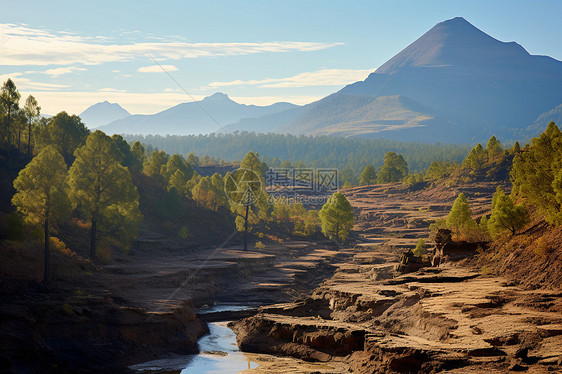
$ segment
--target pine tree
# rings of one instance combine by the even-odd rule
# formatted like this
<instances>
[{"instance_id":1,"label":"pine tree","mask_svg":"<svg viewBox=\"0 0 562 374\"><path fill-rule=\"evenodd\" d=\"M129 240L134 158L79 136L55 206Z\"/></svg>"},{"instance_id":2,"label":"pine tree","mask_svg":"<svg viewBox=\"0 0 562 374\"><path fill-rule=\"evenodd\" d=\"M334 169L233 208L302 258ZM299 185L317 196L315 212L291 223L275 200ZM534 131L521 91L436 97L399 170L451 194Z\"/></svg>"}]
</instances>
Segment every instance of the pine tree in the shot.
<instances>
[{"instance_id":1,"label":"pine tree","mask_svg":"<svg viewBox=\"0 0 562 374\"><path fill-rule=\"evenodd\" d=\"M454 202L450 212L447 218L447 225L452 231L458 235L465 235L469 231L477 226L475 222L471 216L471 211L467 200L464 194L460 193Z\"/></svg>"},{"instance_id":2,"label":"pine tree","mask_svg":"<svg viewBox=\"0 0 562 374\"><path fill-rule=\"evenodd\" d=\"M518 141L516 141L510 151L511 154L516 155L520 153L521 151L521 147Z\"/></svg>"},{"instance_id":3,"label":"pine tree","mask_svg":"<svg viewBox=\"0 0 562 374\"><path fill-rule=\"evenodd\" d=\"M337 242L345 242L354 223L354 217L351 205L345 196L340 192L335 192L323 206L319 213L321 224L323 234L328 238Z\"/></svg>"},{"instance_id":4,"label":"pine tree","mask_svg":"<svg viewBox=\"0 0 562 374\"><path fill-rule=\"evenodd\" d=\"M167 171L167 163L169 159L169 155L164 151L160 151L154 150L150 155L150 156L145 163L143 169L144 173L149 176L158 177L162 178L162 174L165 174Z\"/></svg>"},{"instance_id":5,"label":"pine tree","mask_svg":"<svg viewBox=\"0 0 562 374\"><path fill-rule=\"evenodd\" d=\"M183 158L183 157L178 154L173 154L169 159L166 164L165 172L163 173L165 178L168 179L178 170L181 170L184 175L188 180L192 177L193 173L193 169Z\"/></svg>"},{"instance_id":6,"label":"pine tree","mask_svg":"<svg viewBox=\"0 0 562 374\"><path fill-rule=\"evenodd\" d=\"M91 223L90 240L90 258L95 260L97 241L97 234L99 229L120 241L123 247L128 248L131 239L136 236L142 216L139 209L139 195L132 181L129 171L119 163L122 157L111 138L102 132L97 130L88 137L84 146L76 150L75 154L76 158L69 171L70 199Z\"/></svg>"},{"instance_id":7,"label":"pine tree","mask_svg":"<svg viewBox=\"0 0 562 374\"><path fill-rule=\"evenodd\" d=\"M31 157L31 142L32 126L35 121L40 117L40 112L41 108L38 104L35 98L31 95L29 95L25 102L24 111L27 120L28 126L28 140L27 149L28 157L32 158Z\"/></svg>"},{"instance_id":8,"label":"pine tree","mask_svg":"<svg viewBox=\"0 0 562 374\"><path fill-rule=\"evenodd\" d=\"M487 224L490 233L493 237L497 237L501 235L506 231L510 231L512 235L515 235L517 231L524 227L529 221L529 216L524 204L515 205L511 197L505 194L502 189L498 186L492 200L492 213Z\"/></svg>"},{"instance_id":9,"label":"pine tree","mask_svg":"<svg viewBox=\"0 0 562 374\"><path fill-rule=\"evenodd\" d=\"M212 188L211 184L210 177L202 177L199 181L193 188L191 191L191 194L194 201L196 201L198 207L203 207L208 209L212 209L212 204L210 204L209 194L212 192Z\"/></svg>"},{"instance_id":10,"label":"pine tree","mask_svg":"<svg viewBox=\"0 0 562 374\"><path fill-rule=\"evenodd\" d=\"M359 185L362 186L375 184L377 180L376 170L375 170L374 166L371 165L367 165L363 171L360 177Z\"/></svg>"},{"instance_id":11,"label":"pine tree","mask_svg":"<svg viewBox=\"0 0 562 374\"><path fill-rule=\"evenodd\" d=\"M489 140L485 149L486 152L489 159L493 159L494 157L498 156L503 152L503 148L501 144L494 135Z\"/></svg>"},{"instance_id":12,"label":"pine tree","mask_svg":"<svg viewBox=\"0 0 562 374\"><path fill-rule=\"evenodd\" d=\"M67 168L63 158L51 145L41 151L25 168L21 170L14 182L16 193L12 198L12 202L29 223L42 224L44 228L44 241L45 261L44 282L48 284L49 272L49 248L50 228L52 224L64 218L69 213L70 205L67 194L66 178L67 174Z\"/></svg>"},{"instance_id":13,"label":"pine tree","mask_svg":"<svg viewBox=\"0 0 562 374\"><path fill-rule=\"evenodd\" d=\"M474 171L482 169L488 157L486 152L480 143L471 150L471 151L465 159L462 164L463 167L472 169Z\"/></svg>"},{"instance_id":14,"label":"pine tree","mask_svg":"<svg viewBox=\"0 0 562 374\"><path fill-rule=\"evenodd\" d=\"M523 197L529 204L535 206L539 212L543 214L547 222L556 225L562 223L562 194L557 200L557 196L562 190L562 181L558 176L562 171L562 137L561 130L551 121L545 131L538 137L532 139L532 144L524 151L514 157L511 178L513 186L511 195Z\"/></svg>"},{"instance_id":15,"label":"pine tree","mask_svg":"<svg viewBox=\"0 0 562 374\"><path fill-rule=\"evenodd\" d=\"M64 111L59 113L55 116L49 119L47 126L41 129L39 142L41 147L48 145L53 145L63 157L67 165L71 165L74 159L73 153L76 149L84 144L90 132L81 121L80 117L74 115L70 116Z\"/></svg>"},{"instance_id":16,"label":"pine tree","mask_svg":"<svg viewBox=\"0 0 562 374\"><path fill-rule=\"evenodd\" d=\"M147 159L146 152L144 147L140 142L136 141L131 147L131 152L135 158L135 163L134 161L133 167L137 170L142 170L142 168Z\"/></svg>"},{"instance_id":17,"label":"pine tree","mask_svg":"<svg viewBox=\"0 0 562 374\"><path fill-rule=\"evenodd\" d=\"M199 167L200 166L200 162L199 157L198 157L192 152L187 155L187 163L193 168Z\"/></svg>"},{"instance_id":18,"label":"pine tree","mask_svg":"<svg viewBox=\"0 0 562 374\"><path fill-rule=\"evenodd\" d=\"M437 180L444 176L446 172L444 167L442 163L438 161L433 161L428 168L424 177L430 180Z\"/></svg>"},{"instance_id":19,"label":"pine tree","mask_svg":"<svg viewBox=\"0 0 562 374\"><path fill-rule=\"evenodd\" d=\"M10 141L10 135L11 129L15 115L19 109L19 102L21 95L13 81L9 78L3 85L0 94L0 107L5 114L4 124L1 129L0 136L4 138L5 140Z\"/></svg>"},{"instance_id":20,"label":"pine tree","mask_svg":"<svg viewBox=\"0 0 562 374\"><path fill-rule=\"evenodd\" d=\"M186 195L187 193L187 184L188 180L185 175L182 171L178 169L175 172L170 178L168 184L168 188L167 186L168 191L174 191L177 193L181 195Z\"/></svg>"},{"instance_id":21,"label":"pine tree","mask_svg":"<svg viewBox=\"0 0 562 374\"><path fill-rule=\"evenodd\" d=\"M383 165L378 176L378 183L392 183L401 181L408 173L408 165L402 155L397 154L394 152L386 152Z\"/></svg>"}]
</instances>

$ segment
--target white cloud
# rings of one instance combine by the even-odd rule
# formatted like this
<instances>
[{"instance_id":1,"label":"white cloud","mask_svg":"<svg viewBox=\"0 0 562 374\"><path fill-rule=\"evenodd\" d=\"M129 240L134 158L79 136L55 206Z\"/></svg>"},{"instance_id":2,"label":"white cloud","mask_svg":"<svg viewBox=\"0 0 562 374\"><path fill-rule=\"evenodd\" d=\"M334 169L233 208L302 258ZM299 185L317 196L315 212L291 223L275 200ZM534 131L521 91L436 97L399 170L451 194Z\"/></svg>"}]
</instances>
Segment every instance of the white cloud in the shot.
<instances>
[{"instance_id":1,"label":"white cloud","mask_svg":"<svg viewBox=\"0 0 562 374\"><path fill-rule=\"evenodd\" d=\"M97 92L128 92L125 90L118 89L112 88L101 88L103 89L98 89Z\"/></svg>"},{"instance_id":2,"label":"white cloud","mask_svg":"<svg viewBox=\"0 0 562 374\"><path fill-rule=\"evenodd\" d=\"M169 59L176 60L184 58L242 55L270 52L315 51L332 47L342 43L286 42L236 43L193 43L181 41L132 43L126 44L102 44L104 38L92 37L85 37L68 33L54 32L30 28L26 25L6 24L0 24L0 40L2 40L2 52L0 56L0 65L71 65L76 64L93 65L108 62L118 62L129 61L140 56L149 56L156 59Z\"/></svg>"},{"instance_id":3,"label":"white cloud","mask_svg":"<svg viewBox=\"0 0 562 374\"><path fill-rule=\"evenodd\" d=\"M69 87L71 86L65 85L39 82L35 81L31 81L30 79L22 77L22 73L18 72L16 73L6 74L0 75L0 83L5 82L10 77L14 82L19 91L24 90L58 90Z\"/></svg>"},{"instance_id":4,"label":"white cloud","mask_svg":"<svg viewBox=\"0 0 562 374\"><path fill-rule=\"evenodd\" d=\"M150 65L152 66L141 67L137 70L138 72L147 73L161 73L166 72L177 71L178 69L176 66L172 65Z\"/></svg>"},{"instance_id":5,"label":"white cloud","mask_svg":"<svg viewBox=\"0 0 562 374\"><path fill-rule=\"evenodd\" d=\"M323 69L318 71L301 73L290 77L280 78L270 78L259 80L237 80L225 82L211 82L208 87L215 88L233 86L255 86L267 88L302 87L311 86L339 86L349 84L366 78L368 74L374 71L374 69L361 69L357 70L349 69Z\"/></svg>"},{"instance_id":6,"label":"white cloud","mask_svg":"<svg viewBox=\"0 0 562 374\"><path fill-rule=\"evenodd\" d=\"M86 68L74 66L71 66L67 67L63 67L59 68L49 69L41 73L47 74L54 78L55 78L61 75L79 71L83 71L87 70Z\"/></svg>"}]
</instances>

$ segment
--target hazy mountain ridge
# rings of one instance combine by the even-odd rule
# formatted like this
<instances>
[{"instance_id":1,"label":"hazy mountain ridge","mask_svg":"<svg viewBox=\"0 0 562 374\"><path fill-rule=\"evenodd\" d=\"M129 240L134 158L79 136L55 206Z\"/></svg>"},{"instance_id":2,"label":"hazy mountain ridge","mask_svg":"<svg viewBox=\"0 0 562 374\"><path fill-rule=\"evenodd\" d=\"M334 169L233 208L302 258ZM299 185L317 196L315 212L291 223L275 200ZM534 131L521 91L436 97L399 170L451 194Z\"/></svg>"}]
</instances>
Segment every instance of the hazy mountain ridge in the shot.
<instances>
[{"instance_id":1,"label":"hazy mountain ridge","mask_svg":"<svg viewBox=\"0 0 562 374\"><path fill-rule=\"evenodd\" d=\"M478 29L460 16L438 24L385 63L363 81L354 83L318 101L293 110L245 122L254 130L260 126L265 131L287 132L299 134L323 134L327 135L381 137L402 141L457 142L485 141L493 134L507 141L517 138L539 115L562 103L562 62L549 57L531 55L520 45L514 42L501 42Z\"/></svg>"},{"instance_id":2,"label":"hazy mountain ridge","mask_svg":"<svg viewBox=\"0 0 562 374\"><path fill-rule=\"evenodd\" d=\"M107 101L103 101L90 106L79 115L83 122L91 129L106 125L116 120L125 118L131 115L129 112L116 103L110 103Z\"/></svg>"},{"instance_id":3,"label":"hazy mountain ridge","mask_svg":"<svg viewBox=\"0 0 562 374\"><path fill-rule=\"evenodd\" d=\"M222 93L216 93L198 102L182 103L170 108L152 115L135 115L122 119L114 121L100 129L108 133L153 134L159 134L163 135L170 134L180 135L203 134L220 131L225 126L239 121L245 118L258 117L287 110L297 106L290 103L277 103L267 106L246 105L237 103Z\"/></svg>"},{"instance_id":4,"label":"hazy mountain ridge","mask_svg":"<svg viewBox=\"0 0 562 374\"><path fill-rule=\"evenodd\" d=\"M103 129L109 133L170 134L180 135L230 131L276 132L298 134L379 137L402 141L443 142L483 142L493 134L508 142L524 136L537 134L546 124L531 126L537 117L562 103L562 62L546 56L530 55L519 43L499 41L475 27L463 18L457 17L437 24L423 35L390 59L364 80L346 86L339 91L315 102L302 106L280 103L265 107L249 106L236 103L223 94L217 93L198 103L184 103L153 115L137 115L114 121Z\"/></svg>"}]
</instances>

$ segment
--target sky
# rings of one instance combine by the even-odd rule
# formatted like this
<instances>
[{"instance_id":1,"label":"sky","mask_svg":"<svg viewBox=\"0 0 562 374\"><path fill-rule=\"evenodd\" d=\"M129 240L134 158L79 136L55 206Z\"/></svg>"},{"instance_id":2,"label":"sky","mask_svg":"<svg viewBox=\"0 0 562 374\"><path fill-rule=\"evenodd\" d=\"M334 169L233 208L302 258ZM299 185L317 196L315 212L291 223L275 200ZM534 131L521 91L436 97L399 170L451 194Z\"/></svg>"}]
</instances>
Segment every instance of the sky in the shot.
<instances>
[{"instance_id":1,"label":"sky","mask_svg":"<svg viewBox=\"0 0 562 374\"><path fill-rule=\"evenodd\" d=\"M152 114L183 102L198 100L217 92L227 93L231 99L244 104L268 105L281 100L301 105L320 99L337 91L346 85L364 79L377 68L439 22L458 16L463 17L481 30L502 41L520 43L530 54L547 55L562 61L562 29L559 18L562 13L562 1L480 0L407 1L403 0L335 1L279 0L239 1L145 1L141 0L99 1L0 1L0 81L12 78L22 95L22 105L29 94L36 96L43 113L53 115L63 110L78 115L89 106L104 100L118 103L133 114Z\"/></svg>"}]
</instances>

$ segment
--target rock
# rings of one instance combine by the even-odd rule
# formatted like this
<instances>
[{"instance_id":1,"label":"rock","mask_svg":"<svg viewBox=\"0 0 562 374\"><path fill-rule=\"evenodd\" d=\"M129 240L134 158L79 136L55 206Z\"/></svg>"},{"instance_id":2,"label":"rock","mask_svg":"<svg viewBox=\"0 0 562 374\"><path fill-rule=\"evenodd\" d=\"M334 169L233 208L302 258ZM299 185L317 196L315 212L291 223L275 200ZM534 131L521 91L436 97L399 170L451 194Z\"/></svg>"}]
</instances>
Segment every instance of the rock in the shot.
<instances>
[{"instance_id":1,"label":"rock","mask_svg":"<svg viewBox=\"0 0 562 374\"><path fill-rule=\"evenodd\" d=\"M419 372L421 368L423 363L427 358L419 354L413 354L405 356L399 357L390 360L389 366L391 370L402 373L415 373Z\"/></svg>"},{"instance_id":2,"label":"rock","mask_svg":"<svg viewBox=\"0 0 562 374\"><path fill-rule=\"evenodd\" d=\"M505 352L495 347L490 347L492 348L479 348L471 350L467 353L469 355L467 356L476 357L481 357L502 356L506 356Z\"/></svg>"},{"instance_id":3,"label":"rock","mask_svg":"<svg viewBox=\"0 0 562 374\"><path fill-rule=\"evenodd\" d=\"M523 348L520 348L516 351L515 356L517 358L519 358L525 361L528 357L528 353L529 349L525 347L526 348L521 347Z\"/></svg>"},{"instance_id":4,"label":"rock","mask_svg":"<svg viewBox=\"0 0 562 374\"><path fill-rule=\"evenodd\" d=\"M511 365L508 370L511 371L519 371L517 372L523 371L527 371L528 369L528 367L520 365L521 364L516 363L512 365Z\"/></svg>"}]
</instances>

